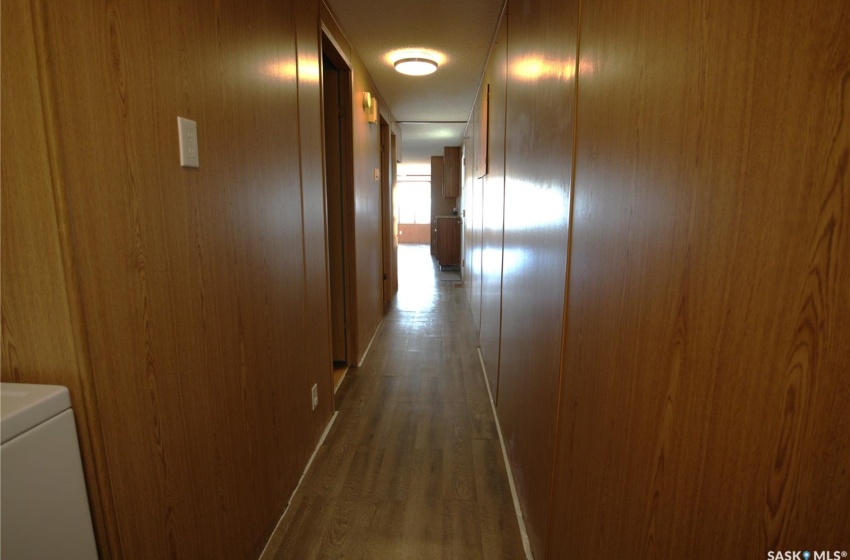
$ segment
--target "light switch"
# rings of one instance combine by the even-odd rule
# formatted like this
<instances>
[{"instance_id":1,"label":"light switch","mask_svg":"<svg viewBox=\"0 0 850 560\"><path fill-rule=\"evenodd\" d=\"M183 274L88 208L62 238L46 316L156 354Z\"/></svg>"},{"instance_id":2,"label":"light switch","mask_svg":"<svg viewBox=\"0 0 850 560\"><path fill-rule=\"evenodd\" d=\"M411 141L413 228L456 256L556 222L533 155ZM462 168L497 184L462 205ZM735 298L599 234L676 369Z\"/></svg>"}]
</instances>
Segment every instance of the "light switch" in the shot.
<instances>
[{"instance_id":1,"label":"light switch","mask_svg":"<svg viewBox=\"0 0 850 560\"><path fill-rule=\"evenodd\" d=\"M374 168L373 171L373 177L375 182L378 182L380 179L380 169L378 168Z\"/></svg>"},{"instance_id":2,"label":"light switch","mask_svg":"<svg viewBox=\"0 0 850 560\"><path fill-rule=\"evenodd\" d=\"M199 159L197 133L197 123L193 121L178 116L178 125L180 156L180 162L181 166L186 167L199 168Z\"/></svg>"}]
</instances>

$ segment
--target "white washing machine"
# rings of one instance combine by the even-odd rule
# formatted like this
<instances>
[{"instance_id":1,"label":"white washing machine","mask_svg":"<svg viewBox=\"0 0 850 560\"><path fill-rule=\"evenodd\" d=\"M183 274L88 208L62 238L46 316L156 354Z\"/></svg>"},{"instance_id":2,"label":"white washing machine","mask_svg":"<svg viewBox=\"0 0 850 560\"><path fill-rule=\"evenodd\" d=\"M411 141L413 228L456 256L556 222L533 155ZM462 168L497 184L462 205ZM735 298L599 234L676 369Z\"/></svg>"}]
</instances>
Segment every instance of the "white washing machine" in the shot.
<instances>
[{"instance_id":1,"label":"white washing machine","mask_svg":"<svg viewBox=\"0 0 850 560\"><path fill-rule=\"evenodd\" d=\"M60 386L1 383L0 388L0 434L2 438L0 453L0 554L4 560L58 559L69 560L97 560L97 554L74 420L68 389Z\"/></svg>"}]
</instances>

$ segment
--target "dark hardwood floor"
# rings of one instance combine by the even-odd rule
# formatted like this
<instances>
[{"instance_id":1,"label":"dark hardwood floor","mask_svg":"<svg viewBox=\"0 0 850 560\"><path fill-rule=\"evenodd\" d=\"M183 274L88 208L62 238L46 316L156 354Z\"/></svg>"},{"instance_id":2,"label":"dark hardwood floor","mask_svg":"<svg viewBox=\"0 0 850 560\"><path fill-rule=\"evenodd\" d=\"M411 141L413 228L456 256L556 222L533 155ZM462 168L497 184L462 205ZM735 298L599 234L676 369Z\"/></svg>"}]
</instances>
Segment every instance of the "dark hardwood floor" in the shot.
<instances>
[{"instance_id":1,"label":"dark hardwood floor","mask_svg":"<svg viewBox=\"0 0 850 560\"><path fill-rule=\"evenodd\" d=\"M362 367L350 369L339 391L339 414L280 525L275 530L263 559L361 558L366 559L521 559L525 557L495 424L477 353L477 339L464 291L453 280L441 280L426 245L399 247L399 292L383 322Z\"/></svg>"}]
</instances>

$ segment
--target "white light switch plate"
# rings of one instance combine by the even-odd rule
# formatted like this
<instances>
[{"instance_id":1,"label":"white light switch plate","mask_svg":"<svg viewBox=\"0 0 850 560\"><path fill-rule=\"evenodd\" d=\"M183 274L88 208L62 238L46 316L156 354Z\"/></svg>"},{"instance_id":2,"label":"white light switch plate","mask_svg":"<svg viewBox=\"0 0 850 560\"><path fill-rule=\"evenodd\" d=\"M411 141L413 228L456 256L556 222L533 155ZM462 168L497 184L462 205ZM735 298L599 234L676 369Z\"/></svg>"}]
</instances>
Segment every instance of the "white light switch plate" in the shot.
<instances>
[{"instance_id":1,"label":"white light switch plate","mask_svg":"<svg viewBox=\"0 0 850 560\"><path fill-rule=\"evenodd\" d=\"M199 168L199 159L197 135L197 122L177 116L178 124L180 155L180 162L181 166L186 167Z\"/></svg>"}]
</instances>

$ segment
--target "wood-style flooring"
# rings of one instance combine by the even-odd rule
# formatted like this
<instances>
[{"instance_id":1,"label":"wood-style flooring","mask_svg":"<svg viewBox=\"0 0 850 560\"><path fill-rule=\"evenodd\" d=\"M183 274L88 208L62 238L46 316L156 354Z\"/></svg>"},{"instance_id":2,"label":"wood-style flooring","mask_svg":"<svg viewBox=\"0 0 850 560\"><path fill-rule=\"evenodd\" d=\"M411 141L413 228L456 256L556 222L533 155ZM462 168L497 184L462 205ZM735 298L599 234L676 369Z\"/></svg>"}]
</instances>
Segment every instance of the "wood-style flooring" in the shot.
<instances>
[{"instance_id":1,"label":"wood-style flooring","mask_svg":"<svg viewBox=\"0 0 850 560\"><path fill-rule=\"evenodd\" d=\"M476 349L476 336L464 290L451 281L440 281L427 245L399 247L399 292L380 327L362 367L350 369L339 392L339 415L273 536L262 559L446 559L481 560L525 558L498 436Z\"/></svg>"}]
</instances>

